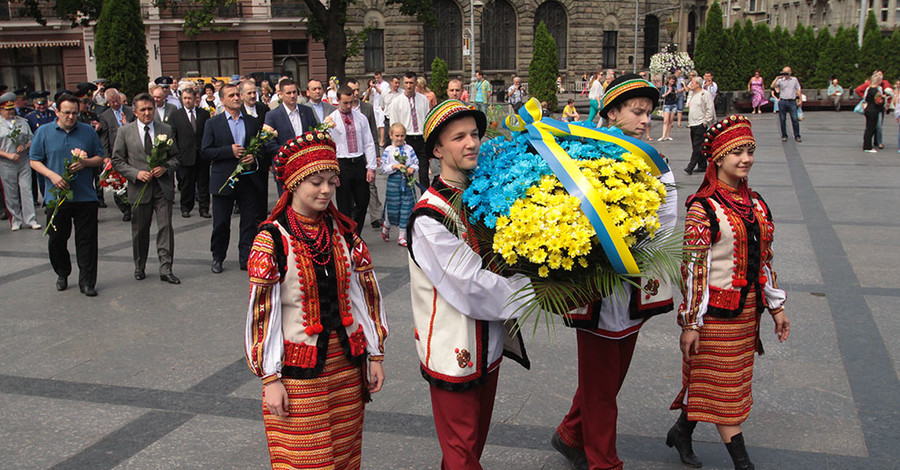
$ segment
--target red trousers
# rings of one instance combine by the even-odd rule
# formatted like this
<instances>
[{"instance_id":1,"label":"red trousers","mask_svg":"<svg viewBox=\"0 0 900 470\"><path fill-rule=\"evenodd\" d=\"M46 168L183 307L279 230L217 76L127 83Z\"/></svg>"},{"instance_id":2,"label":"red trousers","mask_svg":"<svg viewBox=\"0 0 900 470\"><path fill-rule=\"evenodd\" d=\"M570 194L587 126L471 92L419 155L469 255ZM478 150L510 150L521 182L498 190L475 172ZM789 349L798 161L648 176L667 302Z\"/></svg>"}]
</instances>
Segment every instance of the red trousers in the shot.
<instances>
[{"instance_id":1,"label":"red trousers","mask_svg":"<svg viewBox=\"0 0 900 470\"><path fill-rule=\"evenodd\" d=\"M441 464L441 470L481 470L480 460L486 441L490 425L499 373L499 368L488 374L484 384L462 392L454 392L441 389L432 385L430 389L434 421L443 456Z\"/></svg>"},{"instance_id":2,"label":"red trousers","mask_svg":"<svg viewBox=\"0 0 900 470\"><path fill-rule=\"evenodd\" d=\"M570 447L584 449L591 470L622 468L622 461L617 457L616 444L617 406L616 397L625 379L633 354L637 338L637 333L618 340L604 338L579 329L577 330L578 384L571 409L557 429L562 440Z\"/></svg>"}]
</instances>

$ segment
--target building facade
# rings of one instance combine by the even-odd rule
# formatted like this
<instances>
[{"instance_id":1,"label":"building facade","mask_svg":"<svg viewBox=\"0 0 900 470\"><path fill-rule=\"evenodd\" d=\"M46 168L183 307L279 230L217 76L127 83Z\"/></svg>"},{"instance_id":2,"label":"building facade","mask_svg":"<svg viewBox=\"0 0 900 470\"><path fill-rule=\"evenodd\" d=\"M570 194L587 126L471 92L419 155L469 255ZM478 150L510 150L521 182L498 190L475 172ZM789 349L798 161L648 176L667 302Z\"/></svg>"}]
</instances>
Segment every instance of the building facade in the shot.
<instances>
[{"instance_id":1,"label":"building facade","mask_svg":"<svg viewBox=\"0 0 900 470\"><path fill-rule=\"evenodd\" d=\"M771 28L778 26L793 31L799 23L819 29L828 28L833 34L842 24L846 27L860 26L861 0L804 0L800 1L770 0L720 0L726 27L737 21L742 22L750 18L754 23L767 22ZM895 28L900 27L900 0L863 0L867 2L868 11L874 11L883 34L890 34Z\"/></svg>"},{"instance_id":2,"label":"building facade","mask_svg":"<svg viewBox=\"0 0 900 470\"><path fill-rule=\"evenodd\" d=\"M365 78L377 70L390 74L430 71L431 60L438 56L448 62L451 75L469 79L474 67L496 82L508 81L515 75L527 76L535 29L542 20L557 43L561 73L567 83L602 68L630 71L647 67L651 55L673 42L682 50L692 51L697 29L705 18L706 0L662 1L522 0L433 0L437 24L422 24L413 17L401 15L397 5L387 5L385 0L362 0L349 6L347 29L365 34L365 42L360 54L348 59L346 70L349 77ZM305 15L306 7L302 1L268 0L240 0L217 11L216 26L228 29L222 32L207 31L189 36L183 30L183 18L192 6L184 1L175 2L174 8L162 10L153 6L151 0L140 0L146 31L149 76L230 76L261 72L286 72L303 83L309 78L326 78L324 46L307 35ZM23 0L0 2L0 82L12 87L27 86L32 89L73 88L77 83L96 79L93 28L72 27L68 21L56 19L47 1L47 26L42 26L22 13Z\"/></svg>"}]
</instances>

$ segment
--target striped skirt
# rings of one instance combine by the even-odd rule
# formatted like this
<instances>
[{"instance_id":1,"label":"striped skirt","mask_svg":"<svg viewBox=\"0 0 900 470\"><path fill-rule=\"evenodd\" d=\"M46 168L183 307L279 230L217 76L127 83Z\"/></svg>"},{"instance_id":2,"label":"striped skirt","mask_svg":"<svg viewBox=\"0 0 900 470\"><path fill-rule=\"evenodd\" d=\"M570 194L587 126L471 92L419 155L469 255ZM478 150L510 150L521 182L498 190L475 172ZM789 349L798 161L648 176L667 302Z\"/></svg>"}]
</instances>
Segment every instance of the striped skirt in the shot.
<instances>
[{"instance_id":1,"label":"striped skirt","mask_svg":"<svg viewBox=\"0 0 900 470\"><path fill-rule=\"evenodd\" d=\"M691 355L691 362L683 362L683 387L669 409L686 409L689 420L725 425L739 425L748 417L752 403L751 386L755 353L757 348L759 329L759 317L756 312L756 293L751 290L748 294L743 311L737 317L729 319L709 316L704 316L704 326L700 329L699 352Z\"/></svg>"},{"instance_id":2,"label":"striped skirt","mask_svg":"<svg viewBox=\"0 0 900 470\"><path fill-rule=\"evenodd\" d=\"M391 225L404 230L407 226L407 222L414 206L416 202L415 190L408 185L407 178L398 171L389 175L386 185L385 198L385 216L389 221Z\"/></svg>"},{"instance_id":3,"label":"striped skirt","mask_svg":"<svg viewBox=\"0 0 900 470\"><path fill-rule=\"evenodd\" d=\"M336 334L332 333L329 341L326 364L321 375L312 379L281 379L289 395L289 417L279 417L270 413L264 403L263 415L272 469L359 469L361 462L361 452L364 405L362 400L363 384L361 367L352 365L347 359Z\"/></svg>"}]
</instances>

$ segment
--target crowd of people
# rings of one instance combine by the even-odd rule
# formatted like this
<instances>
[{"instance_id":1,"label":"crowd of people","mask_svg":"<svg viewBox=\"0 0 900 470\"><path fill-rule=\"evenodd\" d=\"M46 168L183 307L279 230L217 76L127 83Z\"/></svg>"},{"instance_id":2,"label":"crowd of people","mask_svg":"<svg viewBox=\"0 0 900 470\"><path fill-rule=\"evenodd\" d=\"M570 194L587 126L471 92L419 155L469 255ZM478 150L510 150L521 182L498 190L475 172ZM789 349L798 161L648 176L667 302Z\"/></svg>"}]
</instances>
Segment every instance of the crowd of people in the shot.
<instances>
[{"instance_id":1,"label":"crowd of people","mask_svg":"<svg viewBox=\"0 0 900 470\"><path fill-rule=\"evenodd\" d=\"M145 280L152 221L156 221L160 281L180 284L173 270L176 234L171 220L177 192L181 217L191 217L195 204L201 217L212 219L210 236L211 272L222 273L230 242L231 217L239 212L238 267L248 272L251 289L246 322L245 351L250 370L262 379L265 429L273 468L360 468L364 405L385 384L384 356L389 326L362 226L368 221L386 243L397 226L397 243L408 250L413 319L422 375L427 380L444 469L477 469L486 442L509 325L528 301L526 276L500 276L485 266L473 239L467 209L456 203L478 161L492 88L479 72L470 97L458 79L447 83L448 100L439 103L418 74L409 72L386 79L378 72L362 88L357 80L299 83L287 76L273 84L243 76L240 81L203 83L160 77L129 101L116 84L99 81L56 93L51 108L46 91L33 96L36 110L28 110L24 90L1 96L0 151L3 183L13 229L40 228L33 204L57 208L47 219L49 257L61 292L66 290L72 269L67 246L74 226L79 288L87 296L97 296L98 209L105 198L95 182L102 167L114 168L127 182L127 194L114 200L131 227L135 281ZM664 116L662 140L671 140L671 130L687 106L693 150L686 172L703 171L701 187L687 199L683 303L677 307L683 365L681 385L670 408L681 412L665 441L687 466L700 467L690 438L697 422L714 423L737 469L753 469L740 427L749 415L754 354L763 350L758 331L763 311L770 310L779 342L788 339L790 329L772 265L773 224L767 204L747 184L756 146L748 119L733 115L717 122L713 104L718 88L711 74L667 77L660 88L640 75L607 73L602 81L600 71L586 88L592 107L587 119L620 129L629 139L648 140L652 111L662 102ZM653 316L674 310L672 281L647 278L648 289L624 285L620 293L573 308L566 323L576 328L578 381L572 404L548 442L576 468L613 469L624 467L616 452L617 396L627 374L641 327ZM679 201L672 170L659 176L669 191L658 216L663 227L674 227ZM784 101L794 102L800 91L788 71L773 83ZM527 100L527 88L517 77L505 93L514 110ZM875 102L884 85L878 76L866 85L865 100ZM43 179L37 200L31 192L31 168ZM383 200L374 182L377 171L388 176ZM270 172L277 188L278 201L268 202ZM564 119L579 120L571 100L563 113ZM787 115L794 117L790 103L782 103L782 136ZM527 363L523 342L514 356Z\"/></svg>"},{"instance_id":2,"label":"crowd of people","mask_svg":"<svg viewBox=\"0 0 900 470\"><path fill-rule=\"evenodd\" d=\"M274 172L283 192L251 244L248 264L251 289L245 341L248 364L263 383L263 413L270 455L274 468L360 468L364 403L385 384L384 342L389 330L374 269L358 227L365 219L364 188L378 165L371 165L374 141L386 142L379 168L388 173L387 220L381 224L383 240L389 241L391 225L397 225L410 257L410 284L417 350L424 379L428 382L434 421L442 454L441 469L478 469L488 434L503 354L528 364L522 341L509 344L508 321L517 318L530 295L516 295L530 283L522 275L502 276L483 265L471 229L468 210L455 202L467 185L467 174L476 167L487 124L486 114L455 96L430 108L426 96L416 92L416 75L405 74L401 93L399 81L386 94L387 142L380 131L370 137L364 113L353 110L353 93L340 85L336 93L340 115L331 114L322 127L287 141L273 158ZM686 85L697 97L690 123L703 142L696 162L706 173L699 190L687 200L686 245L693 256L684 266L684 303L678 308L683 362L682 384L671 407L681 412L665 441L687 466L700 467L690 438L697 422L714 423L737 469L753 469L740 426L749 415L754 354L761 349L759 326L764 309L771 311L778 340L787 340L791 328L783 310L784 292L777 287L772 263L773 224L766 205L747 183L756 145L749 120L736 116L713 122L710 92L696 76ZM674 310L672 283L659 279L652 292L623 285L623 292L571 310L567 323L577 329L578 383L571 406L548 443L576 468L607 469L624 467L616 452L617 395L625 379L641 328L650 317ZM624 74L607 82L597 112L607 126L616 127L633 139L643 138L661 94L653 84L638 75ZM672 171L659 177L670 188L659 216L664 227L674 227L679 200ZM340 191L349 183L360 194L350 197L356 212L342 211ZM430 159L440 166L433 180L421 182ZM426 187L415 203L415 183Z\"/></svg>"}]
</instances>

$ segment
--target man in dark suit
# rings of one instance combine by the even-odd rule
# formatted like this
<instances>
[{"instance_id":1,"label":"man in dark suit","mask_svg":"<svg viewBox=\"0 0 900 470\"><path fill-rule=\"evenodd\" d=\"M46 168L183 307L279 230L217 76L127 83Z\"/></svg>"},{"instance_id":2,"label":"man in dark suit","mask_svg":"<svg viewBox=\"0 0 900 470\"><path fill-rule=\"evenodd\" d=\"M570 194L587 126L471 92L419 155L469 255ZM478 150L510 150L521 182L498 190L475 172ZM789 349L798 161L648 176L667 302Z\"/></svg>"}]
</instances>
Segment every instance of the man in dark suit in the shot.
<instances>
[{"instance_id":1,"label":"man in dark suit","mask_svg":"<svg viewBox=\"0 0 900 470\"><path fill-rule=\"evenodd\" d=\"M316 118L311 108L298 104L299 91L298 84L292 79L285 79L280 82L280 90L281 104L267 113L265 119L265 123L277 131L276 141L271 142L268 151L273 156L287 142L309 130L317 124ZM279 197L283 191L282 185L276 183Z\"/></svg>"},{"instance_id":2,"label":"man in dark suit","mask_svg":"<svg viewBox=\"0 0 900 470\"><path fill-rule=\"evenodd\" d=\"M179 164L175 145L168 148L166 161L161 166L149 167L148 159L159 141L175 138L171 127L154 119L154 101L147 93L141 93L133 99L136 121L123 126L117 133L112 156L113 167L128 180L127 191L129 201L137 204L133 210L132 229L135 269L134 276L136 280L143 280L149 248L151 221L155 213L157 224L157 251L159 259L160 281L180 285L180 281L172 272L174 245L174 231L172 225L172 210L174 199L174 172Z\"/></svg>"},{"instance_id":3,"label":"man in dark suit","mask_svg":"<svg viewBox=\"0 0 900 470\"><path fill-rule=\"evenodd\" d=\"M231 187L225 183L240 161L249 165L251 169L258 169L260 165L255 155L243 155L244 148L259 131L263 121L241 112L243 105L237 85L227 84L220 88L219 95L226 111L209 119L205 126L200 156L210 163L210 191L212 195L213 227L211 238L212 273L221 273L229 244L230 230L230 219L235 203L240 207L239 262L241 269L245 270L252 242L257 232L258 214L263 211L259 196L266 184L267 177L259 171L244 175Z\"/></svg>"},{"instance_id":4,"label":"man in dark suit","mask_svg":"<svg viewBox=\"0 0 900 470\"><path fill-rule=\"evenodd\" d=\"M129 106L123 105L120 99L119 92L116 88L107 88L105 92L108 109L99 115L100 129L99 136L104 148L104 156L106 160L111 159L115 142L119 128L135 120L134 114ZM123 221L128 221L132 220L131 206L119 196L115 196L114 200L117 206L123 214Z\"/></svg>"},{"instance_id":5,"label":"man in dark suit","mask_svg":"<svg viewBox=\"0 0 900 470\"><path fill-rule=\"evenodd\" d=\"M150 92L152 96L155 106L153 118L162 123L167 123L172 114L173 114L179 109L174 105L167 102L168 92L168 88L157 85L152 88Z\"/></svg>"},{"instance_id":6,"label":"man in dark suit","mask_svg":"<svg viewBox=\"0 0 900 470\"><path fill-rule=\"evenodd\" d=\"M182 217L190 217L190 213L194 206L196 188L200 216L204 218L211 217L209 213L210 196L209 189L209 164L199 157L205 124L209 118L209 113L205 110L195 106L195 91L191 88L185 88L181 93L182 107L171 116L169 122L176 132L178 152L180 160L180 165L177 173L178 179L178 188L181 194L180 199L180 206Z\"/></svg>"},{"instance_id":7,"label":"man in dark suit","mask_svg":"<svg viewBox=\"0 0 900 470\"><path fill-rule=\"evenodd\" d=\"M260 123L264 123L267 114L270 110L269 107L258 101L258 91L255 80L251 77L239 83L239 90L243 104L242 113L258 119ZM263 176L262 181L264 185L261 189L261 193L258 196L261 202L259 206L258 223L266 219L268 211L268 181L267 177L271 164L271 159L274 154L269 152L275 147L268 145L263 155L259 155L257 160L260 166L259 171Z\"/></svg>"},{"instance_id":8,"label":"man in dark suit","mask_svg":"<svg viewBox=\"0 0 900 470\"><path fill-rule=\"evenodd\" d=\"M334 112L337 108L323 99L324 94L324 90L320 81L316 80L311 80L308 82L307 97L307 102L303 104L313 110L317 123L321 123L328 116Z\"/></svg>"},{"instance_id":9,"label":"man in dark suit","mask_svg":"<svg viewBox=\"0 0 900 470\"><path fill-rule=\"evenodd\" d=\"M240 82L239 87L241 97L243 104L243 113L259 119L263 123L266 115L269 110L268 106L258 101L257 87L253 79L248 79Z\"/></svg>"}]
</instances>

